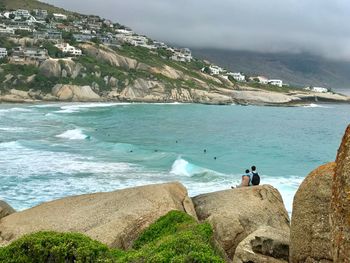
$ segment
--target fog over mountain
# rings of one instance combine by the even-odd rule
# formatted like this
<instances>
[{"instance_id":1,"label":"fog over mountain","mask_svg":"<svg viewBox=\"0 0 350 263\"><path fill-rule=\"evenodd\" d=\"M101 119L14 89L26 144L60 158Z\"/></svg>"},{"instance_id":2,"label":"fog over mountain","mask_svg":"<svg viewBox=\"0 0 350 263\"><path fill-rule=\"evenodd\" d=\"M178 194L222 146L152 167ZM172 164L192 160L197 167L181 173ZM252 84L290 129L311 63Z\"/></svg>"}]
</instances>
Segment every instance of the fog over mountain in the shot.
<instances>
[{"instance_id":1,"label":"fog over mountain","mask_svg":"<svg viewBox=\"0 0 350 263\"><path fill-rule=\"evenodd\" d=\"M292 62L293 66L288 74L292 77L294 70L301 71L306 67L298 67L299 64L311 66L309 57L303 60L303 54L311 54L313 63L322 62L323 69L311 75L311 80L316 80L326 71L330 71L317 84L323 84L344 88L350 86L350 73L348 63L350 63L350 24L348 20L350 12L350 1L344 0L310 0L306 1L288 0L283 1L277 0L220 0L216 1L198 0L180 0L176 1L168 0L130 0L126 1L116 0L46 0L44 1L67 9L89 14L96 14L128 26L137 32L162 41L180 46L185 46L200 50L209 49L236 51L249 51L241 53L240 63L245 60L243 55L252 52L264 53L264 57L277 54L287 54L296 55ZM302 78L294 77L293 83L304 83L310 75L304 73ZM211 52L211 57L213 61L223 60L223 55L219 53ZM250 68L246 62L244 68L251 72L258 68L253 64ZM328 59L333 68L328 70L322 58ZM278 75L278 63L269 63L276 66L272 71ZM339 72L338 68L342 71L341 76L336 76ZM255 59L250 54L246 59ZM226 64L233 63L227 58ZM264 62L259 59L254 64ZM212 56L218 53L218 59ZM279 74L281 79L286 74ZM339 62L336 67L332 64ZM275 61L279 56L274 56Z\"/></svg>"},{"instance_id":2,"label":"fog over mountain","mask_svg":"<svg viewBox=\"0 0 350 263\"><path fill-rule=\"evenodd\" d=\"M200 0L146 0L122 0L45 0L48 2L69 9L86 13L97 14L114 20L130 26L138 32L148 35L154 38L181 45L196 47L205 47L264 52L307 52L333 59L350 61L350 24L348 19L350 12L350 1L344 0L310 0L306 1L288 0L283 1L277 0L220 0L216 1Z\"/></svg>"}]
</instances>

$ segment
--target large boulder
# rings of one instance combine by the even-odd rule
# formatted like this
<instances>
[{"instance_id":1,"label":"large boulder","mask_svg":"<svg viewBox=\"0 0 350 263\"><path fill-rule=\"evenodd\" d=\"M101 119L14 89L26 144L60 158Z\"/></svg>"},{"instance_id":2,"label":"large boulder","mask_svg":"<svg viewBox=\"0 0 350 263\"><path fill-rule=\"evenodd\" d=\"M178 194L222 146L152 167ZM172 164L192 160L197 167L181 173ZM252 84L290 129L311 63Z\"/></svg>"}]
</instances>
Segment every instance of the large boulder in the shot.
<instances>
[{"instance_id":1,"label":"large boulder","mask_svg":"<svg viewBox=\"0 0 350 263\"><path fill-rule=\"evenodd\" d=\"M251 234L240 243L237 248L234 256L233 263L242 263L246 262L257 263L287 263L289 255L289 231L282 230L269 227L265 226L260 228L256 231Z\"/></svg>"},{"instance_id":2,"label":"large boulder","mask_svg":"<svg viewBox=\"0 0 350 263\"><path fill-rule=\"evenodd\" d=\"M87 43L85 43L80 45L80 46L84 51L88 55L93 57L102 62L108 63L109 65L118 67L122 67L129 70L130 69L137 69L139 64L137 60L117 54L115 51L103 45L97 46Z\"/></svg>"},{"instance_id":3,"label":"large boulder","mask_svg":"<svg viewBox=\"0 0 350 263\"><path fill-rule=\"evenodd\" d=\"M331 243L331 236L330 215L331 195L332 179L334 175L335 163L329 163L318 168L309 174L300 186L294 198L291 225L290 262L319 262L321 259L324 262L332 262Z\"/></svg>"},{"instance_id":4,"label":"large boulder","mask_svg":"<svg viewBox=\"0 0 350 263\"><path fill-rule=\"evenodd\" d=\"M332 240L333 242L333 256L334 262L350 262L350 126L348 126L337 154L336 163L335 175L333 179L332 193L331 210Z\"/></svg>"},{"instance_id":5,"label":"large boulder","mask_svg":"<svg viewBox=\"0 0 350 263\"><path fill-rule=\"evenodd\" d=\"M100 101L101 97L93 91L91 87L87 86L67 85L58 84L53 87L52 91L52 95L57 97L59 101L70 101L81 102L96 101Z\"/></svg>"},{"instance_id":6,"label":"large boulder","mask_svg":"<svg viewBox=\"0 0 350 263\"><path fill-rule=\"evenodd\" d=\"M228 257L232 259L239 243L262 226L268 226L285 231L289 231L289 219L288 214L284 206L282 198L278 190L268 185L234 189L200 195L192 199L198 216L199 220L207 220L213 226L215 238L227 253Z\"/></svg>"},{"instance_id":7,"label":"large boulder","mask_svg":"<svg viewBox=\"0 0 350 263\"><path fill-rule=\"evenodd\" d=\"M47 77L54 77L58 78L61 77L61 71L62 69L59 60L55 59L47 59L39 66L40 73Z\"/></svg>"},{"instance_id":8,"label":"large boulder","mask_svg":"<svg viewBox=\"0 0 350 263\"><path fill-rule=\"evenodd\" d=\"M17 213L7 216L0 221L0 246L5 245L17 239L26 234L46 230L61 232L77 232L85 234L96 240L100 241L111 247L116 247L125 249L130 248L133 242L145 228L170 211L175 210L184 211L195 217L196 217L193 205L185 187L179 183L169 183L165 184L152 185L127 189L108 193L98 193L64 198L56 201L45 203L36 207Z\"/></svg>"},{"instance_id":9,"label":"large boulder","mask_svg":"<svg viewBox=\"0 0 350 263\"><path fill-rule=\"evenodd\" d=\"M5 202L1 200L0 201L0 219L16 212L12 207Z\"/></svg>"}]
</instances>

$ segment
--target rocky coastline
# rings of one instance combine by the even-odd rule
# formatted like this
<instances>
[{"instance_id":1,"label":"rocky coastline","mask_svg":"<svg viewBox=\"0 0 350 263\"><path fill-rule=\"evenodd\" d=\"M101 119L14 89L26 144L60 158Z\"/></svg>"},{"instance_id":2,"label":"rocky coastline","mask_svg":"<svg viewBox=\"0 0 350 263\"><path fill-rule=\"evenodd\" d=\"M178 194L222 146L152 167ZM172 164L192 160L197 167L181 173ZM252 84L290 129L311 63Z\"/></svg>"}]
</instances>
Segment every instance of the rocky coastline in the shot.
<instances>
[{"instance_id":1,"label":"rocky coastline","mask_svg":"<svg viewBox=\"0 0 350 263\"><path fill-rule=\"evenodd\" d=\"M232 104L243 105L272 106L300 106L307 105L311 103L350 103L350 97L340 94L316 94L305 92L285 94L269 91L264 91L252 88L232 91L226 90L220 90L221 93L193 90L189 92L182 90L177 90L166 96L162 95L136 96L134 87L129 87L128 94L119 94L112 91L107 94L101 95L95 92L91 86L82 86L57 84L52 89L52 93L45 93L41 91L33 90L25 91L14 89L9 90L6 94L0 94L0 103L24 103L33 104L47 102L102 102L114 102L118 103L122 102L149 103L193 103L213 105L228 105ZM150 87L144 87L146 90Z\"/></svg>"},{"instance_id":2,"label":"rocky coastline","mask_svg":"<svg viewBox=\"0 0 350 263\"><path fill-rule=\"evenodd\" d=\"M349 203L350 125L346 131L335 162L324 165L309 174L299 188L294 199L291 223L280 194L275 188L269 185L264 185L246 188L232 189L189 197L186 189L180 182L143 186L106 193L99 193L68 197L43 204L17 213L4 202L0 202L0 247L6 246L26 235L40 231L73 232L81 233L110 247L128 250L132 248L137 237L159 218L174 210L183 212L198 222L211 224L214 242L222 254L222 261L238 263L249 262L293 262L348 262L350 257L349 214Z\"/></svg>"}]
</instances>

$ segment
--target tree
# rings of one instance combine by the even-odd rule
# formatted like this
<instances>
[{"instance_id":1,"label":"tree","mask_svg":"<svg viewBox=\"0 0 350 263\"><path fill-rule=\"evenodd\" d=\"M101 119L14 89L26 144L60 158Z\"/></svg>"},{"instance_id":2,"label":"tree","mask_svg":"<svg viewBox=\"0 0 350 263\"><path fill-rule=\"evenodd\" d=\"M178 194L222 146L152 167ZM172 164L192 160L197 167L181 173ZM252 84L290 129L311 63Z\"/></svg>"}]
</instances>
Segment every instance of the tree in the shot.
<instances>
[{"instance_id":1,"label":"tree","mask_svg":"<svg viewBox=\"0 0 350 263\"><path fill-rule=\"evenodd\" d=\"M15 17L15 14L11 13L9 16L9 17L11 20L15 19L16 15Z\"/></svg>"},{"instance_id":2,"label":"tree","mask_svg":"<svg viewBox=\"0 0 350 263\"><path fill-rule=\"evenodd\" d=\"M211 74L211 71L209 67L207 66L203 68L203 72L207 74Z\"/></svg>"}]
</instances>

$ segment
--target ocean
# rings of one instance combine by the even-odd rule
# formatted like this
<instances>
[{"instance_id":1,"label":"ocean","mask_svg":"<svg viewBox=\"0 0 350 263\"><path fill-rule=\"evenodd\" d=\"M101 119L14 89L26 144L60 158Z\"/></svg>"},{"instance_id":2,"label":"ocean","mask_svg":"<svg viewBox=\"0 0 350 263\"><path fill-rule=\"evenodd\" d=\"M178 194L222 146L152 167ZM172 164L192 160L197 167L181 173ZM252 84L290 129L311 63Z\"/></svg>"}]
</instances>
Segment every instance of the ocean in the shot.
<instances>
[{"instance_id":1,"label":"ocean","mask_svg":"<svg viewBox=\"0 0 350 263\"><path fill-rule=\"evenodd\" d=\"M239 184L242 174L253 165L257 166L263 184L271 184L281 192L288 212L292 211L293 197L300 184L307 174L320 165L334 160L343 134L350 121L350 105L342 104L313 104L303 107L267 107L231 105L225 106L215 106L191 104L169 104L83 103L71 104L51 104L25 105L0 104L0 198L18 210L29 208L44 202L72 195L114 190L141 185L174 181L179 181L186 186L191 196L220 190L229 189L233 185Z\"/></svg>"}]
</instances>

